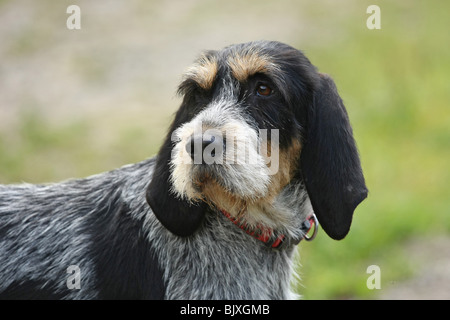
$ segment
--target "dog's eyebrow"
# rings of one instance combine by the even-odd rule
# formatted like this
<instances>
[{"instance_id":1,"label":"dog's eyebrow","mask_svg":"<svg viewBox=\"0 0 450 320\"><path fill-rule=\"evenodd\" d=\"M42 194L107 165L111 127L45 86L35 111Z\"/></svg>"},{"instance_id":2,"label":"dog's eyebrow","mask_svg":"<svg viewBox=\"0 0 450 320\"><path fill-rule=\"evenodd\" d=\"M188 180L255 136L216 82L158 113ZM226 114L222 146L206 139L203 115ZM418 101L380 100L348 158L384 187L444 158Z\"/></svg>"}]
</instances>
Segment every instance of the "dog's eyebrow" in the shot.
<instances>
[{"instance_id":1,"label":"dog's eyebrow","mask_svg":"<svg viewBox=\"0 0 450 320\"><path fill-rule=\"evenodd\" d=\"M200 87L206 90L211 89L213 85L215 79L219 68L217 59L215 56L204 54L202 54L198 60L194 64L194 65L187 69L184 75L185 79L191 79L195 81Z\"/></svg>"},{"instance_id":2,"label":"dog's eyebrow","mask_svg":"<svg viewBox=\"0 0 450 320\"><path fill-rule=\"evenodd\" d=\"M234 78L241 82L245 81L249 77L257 73L271 73L277 70L276 66L267 55L262 54L257 51L251 50L242 53L236 52L232 53L227 59L227 63L231 70L232 74Z\"/></svg>"}]
</instances>

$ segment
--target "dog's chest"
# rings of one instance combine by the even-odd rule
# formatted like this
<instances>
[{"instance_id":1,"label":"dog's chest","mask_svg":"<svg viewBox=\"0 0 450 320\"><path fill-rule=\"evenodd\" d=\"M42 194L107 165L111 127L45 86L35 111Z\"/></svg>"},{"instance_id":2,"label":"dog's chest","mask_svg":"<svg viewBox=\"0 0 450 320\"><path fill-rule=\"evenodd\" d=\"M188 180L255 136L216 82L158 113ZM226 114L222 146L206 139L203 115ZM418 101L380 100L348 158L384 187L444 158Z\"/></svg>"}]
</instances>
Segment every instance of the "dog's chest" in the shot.
<instances>
[{"instance_id":1,"label":"dog's chest","mask_svg":"<svg viewBox=\"0 0 450 320\"><path fill-rule=\"evenodd\" d=\"M164 275L166 286L166 299L286 299L290 297L289 286L292 272L291 267L293 249L278 251L266 247L257 240L251 237L222 217L208 216L203 228L193 236L186 238L175 237L165 232L164 238L159 245L158 256Z\"/></svg>"}]
</instances>

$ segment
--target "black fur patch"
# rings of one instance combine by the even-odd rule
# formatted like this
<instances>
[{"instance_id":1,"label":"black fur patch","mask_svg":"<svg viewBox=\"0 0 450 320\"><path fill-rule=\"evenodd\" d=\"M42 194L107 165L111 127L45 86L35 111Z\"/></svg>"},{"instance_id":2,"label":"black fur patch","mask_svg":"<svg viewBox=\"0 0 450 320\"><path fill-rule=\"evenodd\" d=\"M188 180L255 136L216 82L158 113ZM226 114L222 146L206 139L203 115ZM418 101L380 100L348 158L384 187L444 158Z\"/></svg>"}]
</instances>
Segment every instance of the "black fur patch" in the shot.
<instances>
[{"instance_id":1,"label":"black fur patch","mask_svg":"<svg viewBox=\"0 0 450 320\"><path fill-rule=\"evenodd\" d=\"M118 198L109 205L103 212L99 212L96 218L92 222L92 250L91 254L95 262L97 281L96 285L100 299L163 299L165 291L163 280L163 274L159 267L156 257L142 229L143 221L131 218L129 207Z\"/></svg>"}]
</instances>

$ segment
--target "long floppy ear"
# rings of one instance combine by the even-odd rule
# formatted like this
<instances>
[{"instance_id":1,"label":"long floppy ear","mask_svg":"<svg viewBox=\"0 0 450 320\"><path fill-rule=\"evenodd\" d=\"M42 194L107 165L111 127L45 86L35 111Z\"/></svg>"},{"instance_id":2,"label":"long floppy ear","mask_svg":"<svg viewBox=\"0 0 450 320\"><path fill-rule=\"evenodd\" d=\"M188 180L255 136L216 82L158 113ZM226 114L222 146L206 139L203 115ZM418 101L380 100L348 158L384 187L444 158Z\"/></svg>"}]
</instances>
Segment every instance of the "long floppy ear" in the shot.
<instances>
[{"instance_id":1,"label":"long floppy ear","mask_svg":"<svg viewBox=\"0 0 450 320\"><path fill-rule=\"evenodd\" d=\"M301 168L304 180L314 211L322 227L331 238L338 240L344 238L350 229L353 213L358 204L366 198L368 191L366 187L357 149L353 136L352 130L346 110L333 81L328 75L320 74L321 81L319 87L314 94L313 103L309 108L307 116L307 136L301 154Z\"/></svg>"},{"instance_id":2,"label":"long floppy ear","mask_svg":"<svg viewBox=\"0 0 450 320\"><path fill-rule=\"evenodd\" d=\"M173 144L171 140L171 133L177 128L177 124L181 123L180 118L184 117L186 107L182 106L178 112L167 137L157 156L153 177L146 191L146 199L158 220L170 231L176 235L185 237L193 234L200 226L203 220L206 210L206 204L202 203L195 204L191 204L173 194L170 178L170 163Z\"/></svg>"}]
</instances>

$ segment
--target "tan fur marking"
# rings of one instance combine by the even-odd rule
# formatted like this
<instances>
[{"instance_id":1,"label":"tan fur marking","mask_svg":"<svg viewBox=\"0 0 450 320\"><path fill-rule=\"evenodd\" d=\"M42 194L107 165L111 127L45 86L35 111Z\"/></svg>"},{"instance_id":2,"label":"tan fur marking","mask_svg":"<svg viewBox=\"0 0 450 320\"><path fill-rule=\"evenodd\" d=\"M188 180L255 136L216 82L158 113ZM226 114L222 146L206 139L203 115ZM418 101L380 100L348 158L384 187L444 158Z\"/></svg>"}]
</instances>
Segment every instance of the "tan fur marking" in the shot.
<instances>
[{"instance_id":1,"label":"tan fur marking","mask_svg":"<svg viewBox=\"0 0 450 320\"><path fill-rule=\"evenodd\" d=\"M190 78L197 82L200 87L206 90L210 89L212 86L216 77L218 70L218 63L216 58L204 55L202 55L193 66L190 67L185 73L185 78Z\"/></svg>"},{"instance_id":2,"label":"tan fur marking","mask_svg":"<svg viewBox=\"0 0 450 320\"><path fill-rule=\"evenodd\" d=\"M221 186L214 180L209 177L204 176L199 179L193 181L197 188L201 189L202 200L210 205L212 204L221 209L225 210L233 215L233 216L238 217L242 216L245 213L247 205L247 201L235 196L231 193L226 190Z\"/></svg>"},{"instance_id":3,"label":"tan fur marking","mask_svg":"<svg viewBox=\"0 0 450 320\"><path fill-rule=\"evenodd\" d=\"M237 218L246 215L248 206L255 206L259 208L258 212L262 212L267 217L246 217L248 221L257 221L270 219L276 221L283 217L273 216L271 210L265 210L271 208L275 199L282 189L288 185L294 176L298 166L301 149L301 144L299 140L294 138L290 147L284 150L279 153L279 169L277 173L271 177L271 186L268 194L264 198L254 199L243 199L235 196L223 188L212 179L208 177L203 177L202 181L198 181L194 182L201 190L205 202L213 204L219 208L227 211L233 216ZM270 152L279 152L278 150L272 150L269 141L267 145L268 151L268 156L270 156Z\"/></svg>"},{"instance_id":4,"label":"tan fur marking","mask_svg":"<svg viewBox=\"0 0 450 320\"><path fill-rule=\"evenodd\" d=\"M274 65L270 61L268 57L260 54L255 51L250 51L242 55L238 54L230 55L227 62L230 68L231 68L232 74L238 81L243 82L249 77L257 73L266 73L273 69Z\"/></svg>"},{"instance_id":5,"label":"tan fur marking","mask_svg":"<svg viewBox=\"0 0 450 320\"><path fill-rule=\"evenodd\" d=\"M297 139L293 138L291 146L285 150L279 152L279 169L276 174L271 176L271 181L267 196L247 205L248 211L249 211L245 217L250 224L257 224L263 221L267 226L271 226L275 228L278 226L284 226L290 222L289 217L274 209L274 207L277 197L286 186L291 182L298 167L301 150L301 142ZM278 152L278 150L272 150L269 141L267 147L269 151L268 154L270 157L270 151L274 152Z\"/></svg>"},{"instance_id":6,"label":"tan fur marking","mask_svg":"<svg viewBox=\"0 0 450 320\"><path fill-rule=\"evenodd\" d=\"M281 191L286 185L290 183L298 167L299 160L301 149L301 144L299 140L293 137L291 145L286 150L280 151L276 150L276 152L279 152L279 169L277 173L271 177L271 188L269 189L269 193L267 197L267 201L272 201ZM268 156L270 156L270 151L274 152L271 147L268 141Z\"/></svg>"}]
</instances>

